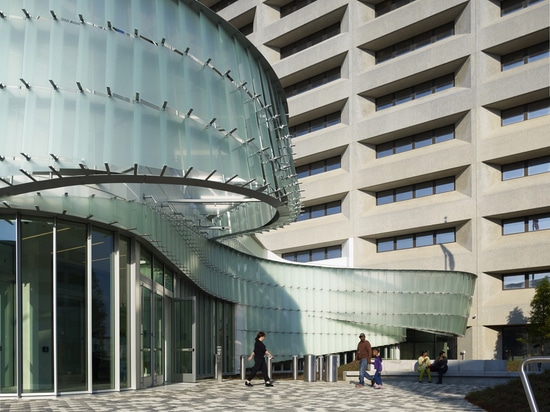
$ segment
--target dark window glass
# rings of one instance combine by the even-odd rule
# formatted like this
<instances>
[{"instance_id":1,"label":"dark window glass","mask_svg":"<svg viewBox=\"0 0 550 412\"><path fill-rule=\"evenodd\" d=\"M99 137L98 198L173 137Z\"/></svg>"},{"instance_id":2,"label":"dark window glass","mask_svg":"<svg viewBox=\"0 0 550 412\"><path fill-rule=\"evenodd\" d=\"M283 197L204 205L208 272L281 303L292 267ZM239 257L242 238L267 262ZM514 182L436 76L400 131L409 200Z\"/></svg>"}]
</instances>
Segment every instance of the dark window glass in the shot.
<instances>
[{"instance_id":1,"label":"dark window glass","mask_svg":"<svg viewBox=\"0 0 550 412\"><path fill-rule=\"evenodd\" d=\"M401 7L413 2L415 0L385 0L375 6L376 18L390 12Z\"/></svg>"},{"instance_id":2,"label":"dark window glass","mask_svg":"<svg viewBox=\"0 0 550 412\"><path fill-rule=\"evenodd\" d=\"M294 0L280 8L280 16L281 18L286 16L312 3L316 1L317 0Z\"/></svg>"},{"instance_id":3,"label":"dark window glass","mask_svg":"<svg viewBox=\"0 0 550 412\"><path fill-rule=\"evenodd\" d=\"M449 140L454 139L454 126L447 126L442 128L433 130L415 135L402 138L389 142L380 144L376 146L377 158L385 157L402 152L419 148Z\"/></svg>"},{"instance_id":4,"label":"dark window glass","mask_svg":"<svg viewBox=\"0 0 550 412\"><path fill-rule=\"evenodd\" d=\"M531 119L539 117L550 114L550 106L548 101L544 100L536 102L534 102L528 105L527 119Z\"/></svg>"},{"instance_id":5,"label":"dark window glass","mask_svg":"<svg viewBox=\"0 0 550 412\"><path fill-rule=\"evenodd\" d=\"M340 33L340 22L323 29L310 35L291 44L285 46L280 49L280 53L281 59L283 59L297 53L321 42Z\"/></svg>"},{"instance_id":6,"label":"dark window glass","mask_svg":"<svg viewBox=\"0 0 550 412\"><path fill-rule=\"evenodd\" d=\"M321 173L328 171L337 169L341 167L341 160L339 156L336 156L331 158L315 162L305 165L297 167L296 171L298 175L298 178L301 178Z\"/></svg>"},{"instance_id":7,"label":"dark window glass","mask_svg":"<svg viewBox=\"0 0 550 412\"><path fill-rule=\"evenodd\" d=\"M519 107L516 107L511 109L503 110L501 115L502 117L502 126L504 126L523 121L524 119L524 111L525 111L523 106Z\"/></svg>"},{"instance_id":8,"label":"dark window glass","mask_svg":"<svg viewBox=\"0 0 550 412\"><path fill-rule=\"evenodd\" d=\"M414 87L398 91L388 95L382 96L376 99L376 109L377 111L381 110L410 101L414 98L424 97L424 96L442 91L454 87L454 74L450 74L433 80L432 81L423 83Z\"/></svg>"},{"instance_id":9,"label":"dark window glass","mask_svg":"<svg viewBox=\"0 0 550 412\"><path fill-rule=\"evenodd\" d=\"M454 33L454 24L452 22L420 34L382 49L376 52L376 63L378 64L393 58L395 58L431 44L444 38L452 36Z\"/></svg>"},{"instance_id":10,"label":"dark window glass","mask_svg":"<svg viewBox=\"0 0 550 412\"><path fill-rule=\"evenodd\" d=\"M501 17L506 15L520 10L534 4L544 1L545 0L503 0L501 3Z\"/></svg>"},{"instance_id":11,"label":"dark window glass","mask_svg":"<svg viewBox=\"0 0 550 412\"><path fill-rule=\"evenodd\" d=\"M326 251L326 259L331 259L338 258L342 257L342 253L341 246L331 246L333 247L328 247Z\"/></svg>"},{"instance_id":12,"label":"dark window glass","mask_svg":"<svg viewBox=\"0 0 550 412\"><path fill-rule=\"evenodd\" d=\"M341 123L341 112L337 112L333 113L293 126L289 128L289 132L291 133L292 137L297 137L316 131L335 125Z\"/></svg>"}]
</instances>

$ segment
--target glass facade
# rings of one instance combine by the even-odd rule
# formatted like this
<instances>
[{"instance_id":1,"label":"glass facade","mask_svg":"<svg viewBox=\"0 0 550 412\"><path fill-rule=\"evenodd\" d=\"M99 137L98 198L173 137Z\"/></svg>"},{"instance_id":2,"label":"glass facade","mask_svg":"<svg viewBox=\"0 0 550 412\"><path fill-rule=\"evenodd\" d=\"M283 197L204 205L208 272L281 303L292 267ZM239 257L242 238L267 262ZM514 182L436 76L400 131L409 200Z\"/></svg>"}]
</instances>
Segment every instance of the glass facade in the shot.
<instances>
[{"instance_id":1,"label":"glass facade","mask_svg":"<svg viewBox=\"0 0 550 412\"><path fill-rule=\"evenodd\" d=\"M0 124L5 135L0 155L0 397L134 389L213 376L215 346L223 346L223 370L233 372L259 329L267 330L281 360L308 353L340 352L347 336L355 336L358 322L380 345L401 342L408 327L454 335L464 334L476 276L464 272L355 270L312 267L260 259L223 245L224 240L279 227L295 220L300 211L299 192L292 155L285 97L271 67L242 34L197 2L189 0L147 2L98 0L77 2L0 0L0 61L9 62L0 66ZM331 305L321 311L318 302Z\"/></svg>"}]
</instances>

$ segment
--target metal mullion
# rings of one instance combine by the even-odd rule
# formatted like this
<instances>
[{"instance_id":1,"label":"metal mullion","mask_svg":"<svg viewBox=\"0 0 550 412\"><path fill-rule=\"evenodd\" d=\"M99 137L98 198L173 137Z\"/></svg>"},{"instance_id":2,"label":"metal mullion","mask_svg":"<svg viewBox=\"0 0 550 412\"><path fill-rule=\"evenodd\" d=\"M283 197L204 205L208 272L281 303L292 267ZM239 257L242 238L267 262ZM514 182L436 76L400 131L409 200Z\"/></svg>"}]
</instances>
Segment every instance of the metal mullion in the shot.
<instances>
[{"instance_id":1,"label":"metal mullion","mask_svg":"<svg viewBox=\"0 0 550 412\"><path fill-rule=\"evenodd\" d=\"M16 370L17 375L16 382L17 389L16 387L17 396L21 398L23 385L22 378L23 363L22 354L22 277L21 268L22 250L21 227L21 215L17 212L16 217L16 294Z\"/></svg>"},{"instance_id":2,"label":"metal mullion","mask_svg":"<svg viewBox=\"0 0 550 412\"><path fill-rule=\"evenodd\" d=\"M52 322L53 358L53 390L54 394L58 395L58 366L57 362L58 356L57 327L57 251L57 227L58 221L55 217L53 223L52 244L53 242L52 248L53 252L52 263L52 311L53 315Z\"/></svg>"},{"instance_id":3,"label":"metal mullion","mask_svg":"<svg viewBox=\"0 0 550 412\"><path fill-rule=\"evenodd\" d=\"M91 225L87 225L86 252L86 293L87 323L86 327L87 331L86 341L87 367L87 377L88 385L87 392L92 394L93 388L93 363L91 346L92 328L92 232Z\"/></svg>"}]
</instances>

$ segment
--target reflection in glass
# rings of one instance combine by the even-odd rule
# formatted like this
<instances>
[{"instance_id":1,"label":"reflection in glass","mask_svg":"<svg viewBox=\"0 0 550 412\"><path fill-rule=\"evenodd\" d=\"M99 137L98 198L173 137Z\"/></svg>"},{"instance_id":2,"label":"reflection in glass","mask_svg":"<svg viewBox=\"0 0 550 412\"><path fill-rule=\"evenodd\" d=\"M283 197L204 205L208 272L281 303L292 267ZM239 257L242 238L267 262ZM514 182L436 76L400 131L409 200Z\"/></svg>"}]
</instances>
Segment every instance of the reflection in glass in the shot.
<instances>
[{"instance_id":1,"label":"reflection in glass","mask_svg":"<svg viewBox=\"0 0 550 412\"><path fill-rule=\"evenodd\" d=\"M141 290L141 307L142 311L141 338L141 353L142 357L141 362L142 370L141 377L147 377L151 375L151 325L151 291L142 285Z\"/></svg>"},{"instance_id":2,"label":"reflection in glass","mask_svg":"<svg viewBox=\"0 0 550 412\"><path fill-rule=\"evenodd\" d=\"M57 269L56 274L57 308L57 361L58 391L82 391L87 389L88 376L87 369L87 315L86 285L87 233L85 225L62 222L57 222L56 230Z\"/></svg>"},{"instance_id":3,"label":"reflection in glass","mask_svg":"<svg viewBox=\"0 0 550 412\"><path fill-rule=\"evenodd\" d=\"M130 316L128 316L128 309L130 301L130 291L129 280L131 259L130 252L130 240L120 236L119 247L119 272L120 324L120 388L126 388L129 386L130 366L128 355L130 351L130 342L129 338L130 326Z\"/></svg>"},{"instance_id":4,"label":"reflection in glass","mask_svg":"<svg viewBox=\"0 0 550 412\"><path fill-rule=\"evenodd\" d=\"M21 256L22 304L22 346L21 350L22 364L22 393L30 393L53 392L53 382L53 278L52 274L53 240L53 221L35 218L32 220L21 218Z\"/></svg>"},{"instance_id":5,"label":"reflection in glass","mask_svg":"<svg viewBox=\"0 0 550 412\"><path fill-rule=\"evenodd\" d=\"M162 295L155 293L154 297L155 301L155 376L164 375L164 361L163 342L164 338L163 323L163 299ZM161 380L157 380L155 384L161 384L164 382Z\"/></svg>"},{"instance_id":6,"label":"reflection in glass","mask_svg":"<svg viewBox=\"0 0 550 412\"><path fill-rule=\"evenodd\" d=\"M92 234L92 365L93 389L114 389L114 312L113 253L114 247L113 234L110 232L93 229Z\"/></svg>"},{"instance_id":7,"label":"reflection in glass","mask_svg":"<svg viewBox=\"0 0 550 412\"><path fill-rule=\"evenodd\" d=\"M4 216L0 223L0 340L2 348L0 352L0 393L15 393L17 381L16 353L15 306L15 288L16 274L15 270L16 254L16 221L14 216Z\"/></svg>"},{"instance_id":8,"label":"reflection in glass","mask_svg":"<svg viewBox=\"0 0 550 412\"><path fill-rule=\"evenodd\" d=\"M178 374L187 373L193 373L192 365L192 331L194 314L193 313L193 300L176 301L174 303L174 353L174 373Z\"/></svg>"}]
</instances>

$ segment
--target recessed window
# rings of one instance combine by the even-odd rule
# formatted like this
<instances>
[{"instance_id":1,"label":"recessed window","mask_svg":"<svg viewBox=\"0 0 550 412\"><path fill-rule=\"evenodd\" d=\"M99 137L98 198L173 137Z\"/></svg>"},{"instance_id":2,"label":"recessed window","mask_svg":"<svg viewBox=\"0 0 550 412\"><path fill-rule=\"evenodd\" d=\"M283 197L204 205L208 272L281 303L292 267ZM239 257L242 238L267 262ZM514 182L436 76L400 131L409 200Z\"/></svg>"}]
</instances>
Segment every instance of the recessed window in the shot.
<instances>
[{"instance_id":1,"label":"recessed window","mask_svg":"<svg viewBox=\"0 0 550 412\"><path fill-rule=\"evenodd\" d=\"M342 157L338 156L333 157L308 164L296 167L297 178L302 178L317 174L323 173L328 171L335 170L341 168L341 158Z\"/></svg>"},{"instance_id":2,"label":"recessed window","mask_svg":"<svg viewBox=\"0 0 550 412\"><path fill-rule=\"evenodd\" d=\"M342 257L342 249L341 245L335 245L337 246L332 246L307 250L285 253L282 254L282 258L294 262L299 262L303 263L315 261L333 259Z\"/></svg>"},{"instance_id":3,"label":"recessed window","mask_svg":"<svg viewBox=\"0 0 550 412\"><path fill-rule=\"evenodd\" d=\"M423 97L448 89L454 87L454 74L450 74L433 80L384 96L380 97L376 99L376 110L379 111L385 109Z\"/></svg>"},{"instance_id":4,"label":"recessed window","mask_svg":"<svg viewBox=\"0 0 550 412\"><path fill-rule=\"evenodd\" d=\"M502 178L503 181L544 173L550 172L550 156L545 156L509 164L501 166Z\"/></svg>"},{"instance_id":5,"label":"recessed window","mask_svg":"<svg viewBox=\"0 0 550 412\"><path fill-rule=\"evenodd\" d=\"M222 0L209 7L212 11L217 12L218 12L225 8L239 0Z\"/></svg>"},{"instance_id":6,"label":"recessed window","mask_svg":"<svg viewBox=\"0 0 550 412\"><path fill-rule=\"evenodd\" d=\"M450 229L446 229L424 232L416 234L404 235L394 237L379 239L377 241L377 253L383 252L421 247L447 243L452 243L456 241L455 227Z\"/></svg>"},{"instance_id":7,"label":"recessed window","mask_svg":"<svg viewBox=\"0 0 550 412\"><path fill-rule=\"evenodd\" d=\"M281 59L283 59L299 52L322 42L330 38L340 34L340 22L339 22L330 26L312 34L295 42L280 48L280 55Z\"/></svg>"},{"instance_id":8,"label":"recessed window","mask_svg":"<svg viewBox=\"0 0 550 412\"><path fill-rule=\"evenodd\" d=\"M341 123L341 112L336 112L299 124L289 128L289 131L292 137L297 137L317 131Z\"/></svg>"},{"instance_id":9,"label":"recessed window","mask_svg":"<svg viewBox=\"0 0 550 412\"><path fill-rule=\"evenodd\" d=\"M451 22L403 41L380 50L376 52L376 63L378 64L416 50L448 37L454 35L454 23Z\"/></svg>"},{"instance_id":10,"label":"recessed window","mask_svg":"<svg viewBox=\"0 0 550 412\"><path fill-rule=\"evenodd\" d=\"M507 274L502 276L502 282L504 290L508 290L530 288L536 288L541 281L546 278L550 280L550 271L540 271L536 272L532 272L513 274Z\"/></svg>"},{"instance_id":11,"label":"recessed window","mask_svg":"<svg viewBox=\"0 0 550 412\"><path fill-rule=\"evenodd\" d=\"M341 78L341 71L340 67L338 67L333 69L326 71L320 74L299 82L289 86L284 89L287 98L300 94L324 85Z\"/></svg>"},{"instance_id":12,"label":"recessed window","mask_svg":"<svg viewBox=\"0 0 550 412\"><path fill-rule=\"evenodd\" d=\"M452 125L405 137L385 143L380 144L376 146L376 157L381 158L416 149L442 142L454 139L455 137L454 125Z\"/></svg>"},{"instance_id":13,"label":"recessed window","mask_svg":"<svg viewBox=\"0 0 550 412\"><path fill-rule=\"evenodd\" d=\"M544 58L548 58L550 54L549 47L549 40L530 47L508 54L501 56L501 70L504 71L527 64Z\"/></svg>"},{"instance_id":14,"label":"recessed window","mask_svg":"<svg viewBox=\"0 0 550 412\"><path fill-rule=\"evenodd\" d=\"M443 193L453 191L455 190L455 177L454 176L426 182L405 186L394 189L379 192L376 194L377 198L377 205L381 205L391 203L417 198Z\"/></svg>"},{"instance_id":15,"label":"recessed window","mask_svg":"<svg viewBox=\"0 0 550 412\"><path fill-rule=\"evenodd\" d=\"M375 6L375 13L376 17L378 17L411 3L416 0L385 0Z\"/></svg>"},{"instance_id":16,"label":"recessed window","mask_svg":"<svg viewBox=\"0 0 550 412\"><path fill-rule=\"evenodd\" d=\"M550 114L550 97L545 99L541 100L504 110L501 113L501 125L504 126L528 120Z\"/></svg>"},{"instance_id":17,"label":"recessed window","mask_svg":"<svg viewBox=\"0 0 550 412\"><path fill-rule=\"evenodd\" d=\"M503 0L501 3L501 17L511 13L515 12L532 5L543 1L545 0Z\"/></svg>"},{"instance_id":18,"label":"recessed window","mask_svg":"<svg viewBox=\"0 0 550 412\"><path fill-rule=\"evenodd\" d=\"M523 217L510 219L506 219L502 220L502 231L503 235L509 235L513 234L530 232L542 230L546 230L550 229L550 214L541 214L539 215L527 216Z\"/></svg>"},{"instance_id":19,"label":"recessed window","mask_svg":"<svg viewBox=\"0 0 550 412\"><path fill-rule=\"evenodd\" d=\"M299 221L307 220L330 215L335 214L341 213L341 200L331 202L313 206L303 208L302 212L300 214L296 220Z\"/></svg>"},{"instance_id":20,"label":"recessed window","mask_svg":"<svg viewBox=\"0 0 550 412\"><path fill-rule=\"evenodd\" d=\"M315 2L317 0L295 0L288 3L285 5L280 7L280 16L281 18L293 13L298 10L310 4Z\"/></svg>"}]
</instances>

